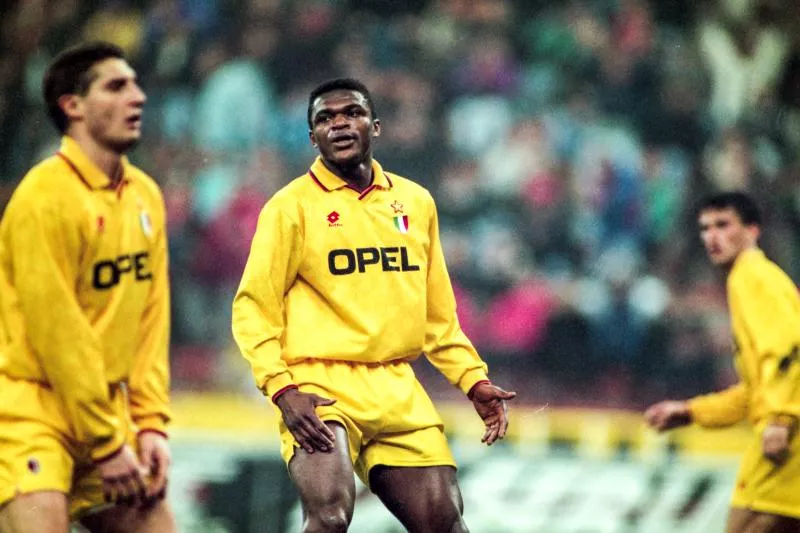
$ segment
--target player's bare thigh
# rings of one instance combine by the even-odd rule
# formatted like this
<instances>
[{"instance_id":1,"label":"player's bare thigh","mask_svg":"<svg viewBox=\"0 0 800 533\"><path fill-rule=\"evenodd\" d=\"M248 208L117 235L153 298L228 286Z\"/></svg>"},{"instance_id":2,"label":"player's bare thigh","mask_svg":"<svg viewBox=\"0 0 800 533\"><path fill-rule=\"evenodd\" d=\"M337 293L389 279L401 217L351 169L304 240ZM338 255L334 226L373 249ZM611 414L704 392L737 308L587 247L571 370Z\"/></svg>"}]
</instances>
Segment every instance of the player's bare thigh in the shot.
<instances>
[{"instance_id":1,"label":"player's bare thigh","mask_svg":"<svg viewBox=\"0 0 800 533\"><path fill-rule=\"evenodd\" d=\"M0 507L0 533L68 533L69 529L68 508L67 498L65 494L53 491L44 491L18 495L12 500Z\"/></svg>"},{"instance_id":2,"label":"player's bare thigh","mask_svg":"<svg viewBox=\"0 0 800 533\"><path fill-rule=\"evenodd\" d=\"M325 422L335 434L335 446L332 452L315 452L310 454L298 447L289 463L289 473L299 492L307 527L315 528L324 524L313 523L320 521L333 522L323 525L332 527L345 527L351 522L355 501L355 489L354 474L350 455L347 432L341 424L333 422Z\"/></svg>"},{"instance_id":3,"label":"player's bare thigh","mask_svg":"<svg viewBox=\"0 0 800 533\"><path fill-rule=\"evenodd\" d=\"M467 526L463 519L463 502L454 466L404 467L392 467L380 465L373 468L370 473L370 484L373 491L406 528L410 533L428 533L444 531L455 533L469 532Z\"/></svg>"},{"instance_id":4,"label":"player's bare thigh","mask_svg":"<svg viewBox=\"0 0 800 533\"><path fill-rule=\"evenodd\" d=\"M800 520L793 518L777 515L759 512L747 509L737 508L732 508L729 514L726 533L796 533L800 532Z\"/></svg>"},{"instance_id":5,"label":"player's bare thigh","mask_svg":"<svg viewBox=\"0 0 800 533\"><path fill-rule=\"evenodd\" d=\"M81 525L91 532L116 533L177 533L177 526L171 509L166 500L160 499L150 506L142 507L133 507L118 505L94 514L88 515L81 520Z\"/></svg>"}]
</instances>

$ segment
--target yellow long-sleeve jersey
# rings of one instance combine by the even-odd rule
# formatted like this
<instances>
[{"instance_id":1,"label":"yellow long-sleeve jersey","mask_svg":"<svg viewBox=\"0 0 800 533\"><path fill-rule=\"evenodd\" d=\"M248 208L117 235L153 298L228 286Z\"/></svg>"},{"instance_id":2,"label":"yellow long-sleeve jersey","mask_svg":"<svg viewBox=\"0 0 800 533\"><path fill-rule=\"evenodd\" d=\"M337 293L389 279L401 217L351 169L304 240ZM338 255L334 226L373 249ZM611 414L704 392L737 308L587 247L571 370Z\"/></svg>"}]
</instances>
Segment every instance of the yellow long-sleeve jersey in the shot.
<instances>
[{"instance_id":1,"label":"yellow long-sleeve jersey","mask_svg":"<svg viewBox=\"0 0 800 533\"><path fill-rule=\"evenodd\" d=\"M412 360L424 353L449 381L466 392L477 382L486 378L487 369L458 323L454 298L439 239L438 221L435 204L427 190L407 179L383 171L378 162L373 162L373 183L361 193L349 187L317 158L308 173L294 180L271 198L261 212L247 264L233 305L233 333L240 350L251 365L257 385L268 397L293 383L290 365L309 358L364 363L381 363L396 360Z\"/></svg>"},{"instance_id":2,"label":"yellow long-sleeve jersey","mask_svg":"<svg viewBox=\"0 0 800 533\"><path fill-rule=\"evenodd\" d=\"M724 391L698 397L689 402L694 421L703 426L712 427L727 426L747 418L754 424L763 419L776 420L782 417L800 418L800 293L790 277L756 248L740 253L727 279L727 294L736 351L735 364L741 382Z\"/></svg>"},{"instance_id":3,"label":"yellow long-sleeve jersey","mask_svg":"<svg viewBox=\"0 0 800 533\"><path fill-rule=\"evenodd\" d=\"M117 384L128 389L131 415L139 427L163 432L170 417L168 407L168 379L169 297L164 203L160 190L153 180L123 158L123 176L118 187L111 189L109 178L89 159L74 140L64 136L59 153L34 167L23 179L13 194L0 223L0 373L52 387L63 399L64 411L76 433L75 437L90 446L95 459L107 456L124 444L126 426L110 405L110 388Z\"/></svg>"}]
</instances>

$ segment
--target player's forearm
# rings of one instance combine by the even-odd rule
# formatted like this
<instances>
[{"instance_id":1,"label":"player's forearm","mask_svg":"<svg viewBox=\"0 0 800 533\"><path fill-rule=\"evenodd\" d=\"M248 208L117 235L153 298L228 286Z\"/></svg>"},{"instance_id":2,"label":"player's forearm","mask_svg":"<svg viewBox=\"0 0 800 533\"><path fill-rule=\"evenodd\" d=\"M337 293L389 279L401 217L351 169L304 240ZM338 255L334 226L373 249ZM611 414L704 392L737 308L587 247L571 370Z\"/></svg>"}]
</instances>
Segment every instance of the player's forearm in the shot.
<instances>
[{"instance_id":1,"label":"player's forearm","mask_svg":"<svg viewBox=\"0 0 800 533\"><path fill-rule=\"evenodd\" d=\"M243 356L250 363L255 382L264 395L270 398L278 392L296 384L285 362L281 359L279 346L276 340L260 345L255 349L247 349L240 346Z\"/></svg>"},{"instance_id":2,"label":"player's forearm","mask_svg":"<svg viewBox=\"0 0 800 533\"><path fill-rule=\"evenodd\" d=\"M689 410L693 422L703 427L713 428L718 427L726 427L737 424L747 418L749 411L750 396L749 389L741 383L719 392L696 397L688 401Z\"/></svg>"},{"instance_id":3,"label":"player's forearm","mask_svg":"<svg viewBox=\"0 0 800 533\"><path fill-rule=\"evenodd\" d=\"M487 365L480 358L468 340L467 343L458 343L448 344L427 354L428 359L434 367L442 373L449 382L467 394L474 385L480 381L488 380Z\"/></svg>"},{"instance_id":4,"label":"player's forearm","mask_svg":"<svg viewBox=\"0 0 800 533\"><path fill-rule=\"evenodd\" d=\"M800 418L800 388L798 384L800 377L800 361L795 357L788 356L774 361L768 361L762 371L763 381L761 385L764 411L761 415L770 420L776 420L787 417Z\"/></svg>"},{"instance_id":5,"label":"player's forearm","mask_svg":"<svg viewBox=\"0 0 800 533\"><path fill-rule=\"evenodd\" d=\"M166 265L166 251L162 248L157 265L148 305L143 314L140 328L140 336L129 384L129 392L131 416L140 429L149 429L165 433L167 424L171 417L169 406L169 389L170 385L169 364L169 343L170 331L169 314L170 310L169 299L168 275Z\"/></svg>"},{"instance_id":6,"label":"player's forearm","mask_svg":"<svg viewBox=\"0 0 800 533\"><path fill-rule=\"evenodd\" d=\"M142 380L132 381L129 391L129 406L132 419L140 429L150 429L166 434L168 423L172 417L169 405L169 374L168 363L165 358L158 361L147 373Z\"/></svg>"},{"instance_id":7,"label":"player's forearm","mask_svg":"<svg viewBox=\"0 0 800 533\"><path fill-rule=\"evenodd\" d=\"M278 311L270 314L261 311L271 307L263 305L244 285L234 298L232 328L234 338L242 355L250 364L257 385L264 394L270 397L277 392L294 383L287 366L281 357L281 349L280 340L283 327L282 309L279 304L273 304Z\"/></svg>"}]
</instances>

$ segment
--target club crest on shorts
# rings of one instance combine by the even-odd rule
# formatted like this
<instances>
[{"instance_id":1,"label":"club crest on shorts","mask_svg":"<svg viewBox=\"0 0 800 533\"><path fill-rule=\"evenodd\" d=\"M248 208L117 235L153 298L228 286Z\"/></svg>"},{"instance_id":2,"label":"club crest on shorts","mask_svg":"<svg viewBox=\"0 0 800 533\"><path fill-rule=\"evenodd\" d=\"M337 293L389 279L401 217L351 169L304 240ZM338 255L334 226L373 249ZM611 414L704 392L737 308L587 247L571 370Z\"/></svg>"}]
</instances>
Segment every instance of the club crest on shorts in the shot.
<instances>
[{"instance_id":1,"label":"club crest on shorts","mask_svg":"<svg viewBox=\"0 0 800 533\"><path fill-rule=\"evenodd\" d=\"M143 232L147 238L152 236L153 232L153 228L151 219L149 215L146 211L142 210L139 215L140 224Z\"/></svg>"},{"instance_id":2,"label":"club crest on shorts","mask_svg":"<svg viewBox=\"0 0 800 533\"><path fill-rule=\"evenodd\" d=\"M27 463L27 467L30 472L34 474L38 474L40 472L41 468L40 462L35 458L30 458Z\"/></svg>"}]
</instances>

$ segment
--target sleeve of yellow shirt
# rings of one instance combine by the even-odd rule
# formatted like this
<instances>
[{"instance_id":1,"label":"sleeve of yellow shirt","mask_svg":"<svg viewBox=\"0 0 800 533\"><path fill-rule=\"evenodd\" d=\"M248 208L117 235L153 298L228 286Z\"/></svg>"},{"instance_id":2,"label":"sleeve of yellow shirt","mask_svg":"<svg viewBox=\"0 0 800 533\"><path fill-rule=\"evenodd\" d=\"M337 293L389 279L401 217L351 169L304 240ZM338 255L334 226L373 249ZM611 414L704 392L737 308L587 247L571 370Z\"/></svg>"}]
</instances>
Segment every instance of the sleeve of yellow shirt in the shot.
<instances>
[{"instance_id":1,"label":"sleeve of yellow shirt","mask_svg":"<svg viewBox=\"0 0 800 533\"><path fill-rule=\"evenodd\" d=\"M27 337L38 357L50 384L60 396L79 440L92 446L92 458L96 460L112 454L122 446L125 435L120 421L112 409L105 374L101 343L80 307L75 294L75 287L78 282L82 237L78 225L70 219L70 211L56 203L44 201L39 197L21 198L10 215L11 259L13 263L14 283L25 320ZM31 196L41 191L30 191Z\"/></svg>"},{"instance_id":2,"label":"sleeve of yellow shirt","mask_svg":"<svg viewBox=\"0 0 800 533\"><path fill-rule=\"evenodd\" d=\"M248 259L233 305L232 328L235 340L241 352L251 365L256 382L264 394L271 397L274 393L293 383L293 379L281 355L280 338L285 327L284 310L284 295L297 276L303 245L303 237L300 225L295 218L290 215L286 206L280 203L282 199L291 201L291 197L277 196L270 200L261 212Z\"/></svg>"},{"instance_id":3,"label":"sleeve of yellow shirt","mask_svg":"<svg viewBox=\"0 0 800 533\"><path fill-rule=\"evenodd\" d=\"M129 383L131 416L140 430L153 430L166 434L166 426L171 417L169 407L169 356L170 312L167 245L164 208L161 203L156 220L161 221L161 227L157 234L151 262L152 282L147 304L139 326L140 336Z\"/></svg>"},{"instance_id":4,"label":"sleeve of yellow shirt","mask_svg":"<svg viewBox=\"0 0 800 533\"><path fill-rule=\"evenodd\" d=\"M429 198L430 207L429 230L430 246L428 262L427 297L427 323L424 350L429 360L446 378L451 383L466 393L479 381L487 379L487 365L483 362L472 344L461 329L456 312L456 304L439 237L438 217L433 199Z\"/></svg>"},{"instance_id":5,"label":"sleeve of yellow shirt","mask_svg":"<svg viewBox=\"0 0 800 533\"><path fill-rule=\"evenodd\" d=\"M757 357L756 365L760 370L759 389L762 395L766 416L774 418L780 415L800 415L800 354L798 350L798 338L800 334L800 318L796 289L792 283L785 279L777 268L757 268L753 266L742 274L729 288L731 311L739 316L746 329L745 335L751 342L753 356Z\"/></svg>"},{"instance_id":6,"label":"sleeve of yellow shirt","mask_svg":"<svg viewBox=\"0 0 800 533\"><path fill-rule=\"evenodd\" d=\"M747 418L750 393L746 385L741 382L722 391L696 397L689 401L689 406L693 422L703 427L712 428L718 428L730 426L738 423Z\"/></svg>"}]
</instances>

